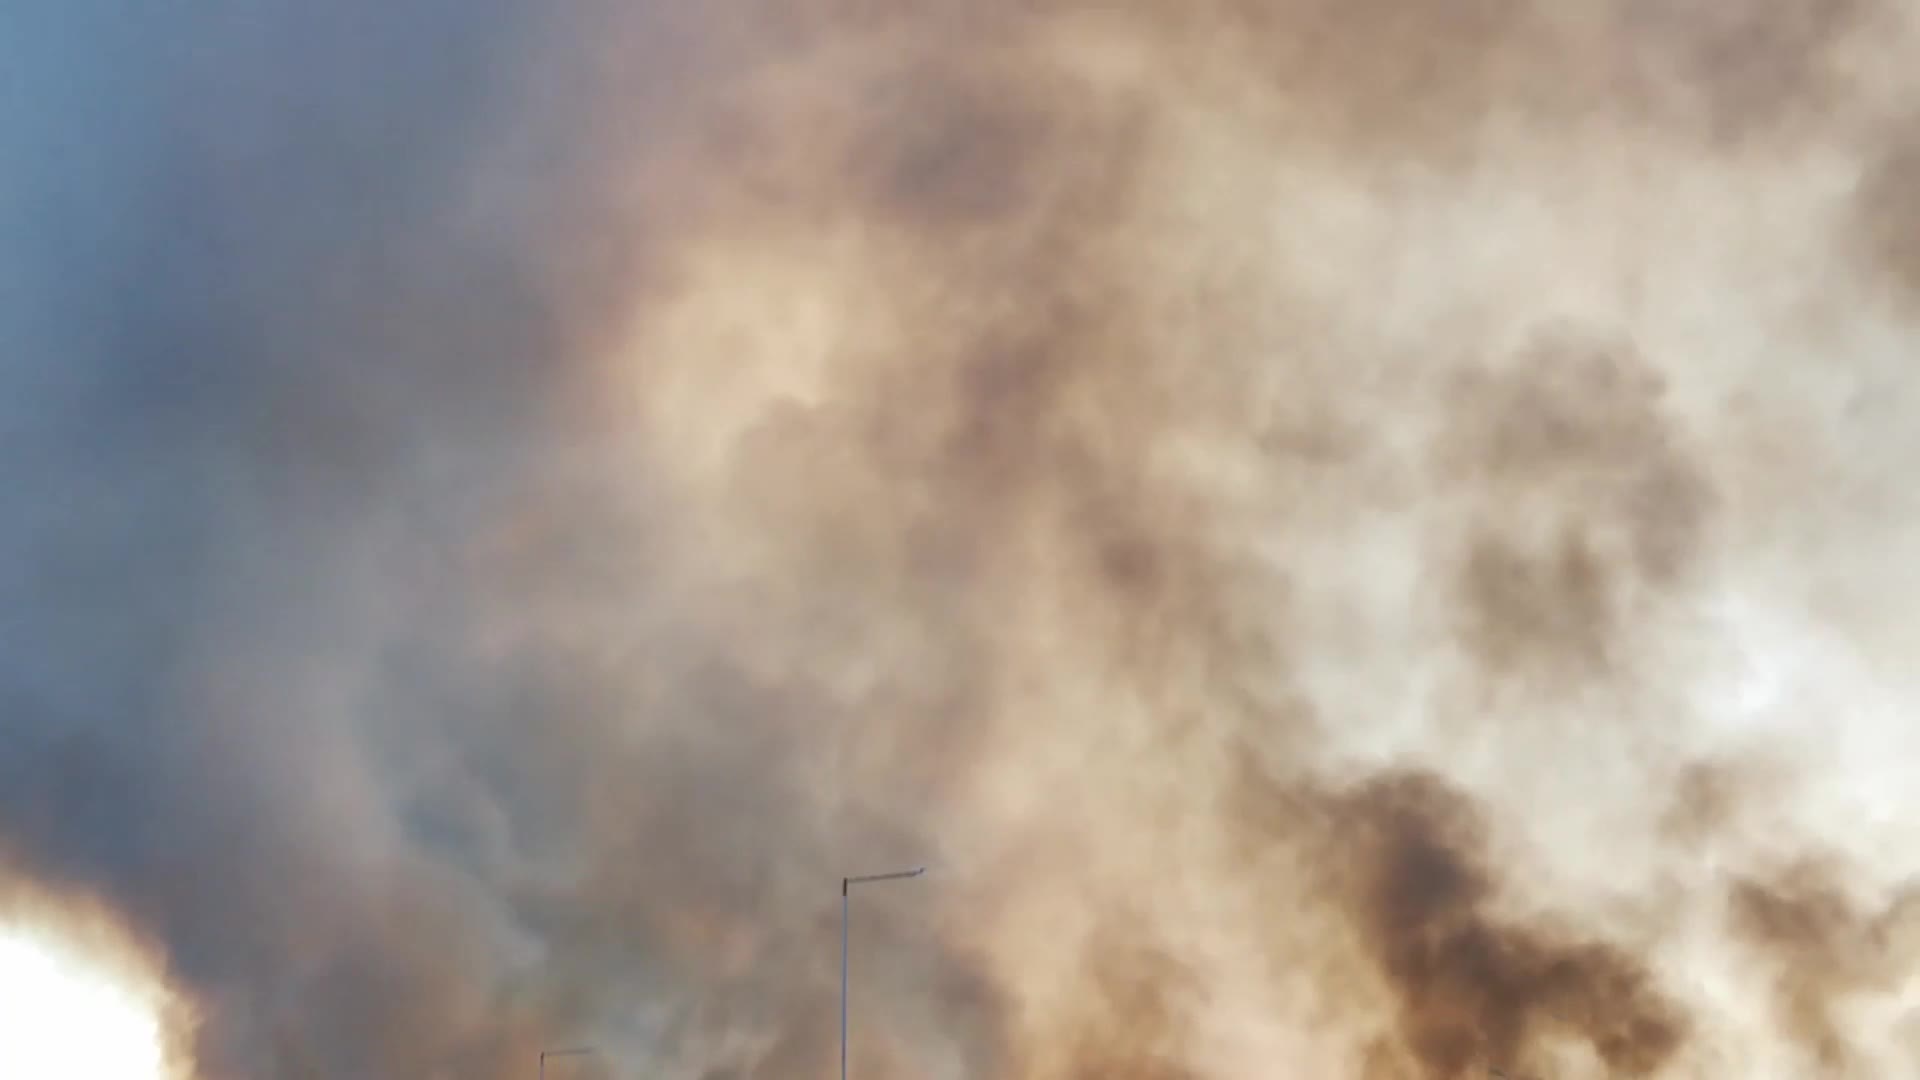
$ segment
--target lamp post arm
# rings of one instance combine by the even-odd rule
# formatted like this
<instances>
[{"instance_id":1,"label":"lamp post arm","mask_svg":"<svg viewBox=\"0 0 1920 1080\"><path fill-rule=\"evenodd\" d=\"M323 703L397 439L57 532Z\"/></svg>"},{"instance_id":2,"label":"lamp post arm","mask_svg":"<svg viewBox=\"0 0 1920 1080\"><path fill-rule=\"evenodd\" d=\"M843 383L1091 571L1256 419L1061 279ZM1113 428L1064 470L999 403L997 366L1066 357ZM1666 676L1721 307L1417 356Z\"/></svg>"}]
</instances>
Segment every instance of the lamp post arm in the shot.
<instances>
[{"instance_id":1,"label":"lamp post arm","mask_svg":"<svg viewBox=\"0 0 1920 1080\"><path fill-rule=\"evenodd\" d=\"M598 1053L597 1049L590 1047L574 1047L570 1048L542 1051L539 1055L539 1077L544 1080L545 1074L545 1064L548 1058L553 1058L594 1055Z\"/></svg>"},{"instance_id":2,"label":"lamp post arm","mask_svg":"<svg viewBox=\"0 0 1920 1080\"><path fill-rule=\"evenodd\" d=\"M847 887L853 884L857 884L913 878L921 876L927 871L923 866L903 871L849 877L843 879L843 893L847 891Z\"/></svg>"}]
</instances>

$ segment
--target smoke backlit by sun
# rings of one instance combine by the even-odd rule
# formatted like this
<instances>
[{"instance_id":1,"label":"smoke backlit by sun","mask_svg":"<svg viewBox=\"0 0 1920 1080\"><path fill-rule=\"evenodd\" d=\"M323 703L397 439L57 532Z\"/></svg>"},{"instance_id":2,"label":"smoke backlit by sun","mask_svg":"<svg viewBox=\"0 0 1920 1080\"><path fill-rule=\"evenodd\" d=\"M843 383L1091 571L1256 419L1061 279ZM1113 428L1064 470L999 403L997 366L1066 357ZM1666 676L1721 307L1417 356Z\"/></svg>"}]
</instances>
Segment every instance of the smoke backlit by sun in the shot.
<instances>
[{"instance_id":1,"label":"smoke backlit by sun","mask_svg":"<svg viewBox=\"0 0 1920 1080\"><path fill-rule=\"evenodd\" d=\"M0 1075L15 1080L48 1080L80 1076L93 1080L176 1080L168 1071L159 1001L145 988L128 984L124 975L53 935L29 929L0 926Z\"/></svg>"}]
</instances>

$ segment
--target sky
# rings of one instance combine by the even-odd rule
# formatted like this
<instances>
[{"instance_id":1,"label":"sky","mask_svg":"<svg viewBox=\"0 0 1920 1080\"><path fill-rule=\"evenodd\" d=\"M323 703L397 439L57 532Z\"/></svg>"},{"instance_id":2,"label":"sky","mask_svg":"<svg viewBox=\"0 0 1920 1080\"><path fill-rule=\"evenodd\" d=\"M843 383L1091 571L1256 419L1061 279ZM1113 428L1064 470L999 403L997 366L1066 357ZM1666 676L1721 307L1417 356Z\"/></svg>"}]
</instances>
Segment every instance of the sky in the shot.
<instances>
[{"instance_id":1,"label":"sky","mask_svg":"<svg viewBox=\"0 0 1920 1080\"><path fill-rule=\"evenodd\" d=\"M117 928L90 948L150 1015L172 1079L524 1076L544 1047L592 1044L574 1076L726 1080L831 1076L837 1065L840 877L927 863L925 879L864 889L853 904L853 1069L871 1078L1459 1080L1494 1068L1561 1079L1920 1075L1920 797L1913 788L1920 408L1920 9L1907 0L1473 0L1445 7L1381 0L578 3L23 0L0 20L0 745L0 900L7 971L89 968L59 943L72 910Z\"/></svg>"}]
</instances>

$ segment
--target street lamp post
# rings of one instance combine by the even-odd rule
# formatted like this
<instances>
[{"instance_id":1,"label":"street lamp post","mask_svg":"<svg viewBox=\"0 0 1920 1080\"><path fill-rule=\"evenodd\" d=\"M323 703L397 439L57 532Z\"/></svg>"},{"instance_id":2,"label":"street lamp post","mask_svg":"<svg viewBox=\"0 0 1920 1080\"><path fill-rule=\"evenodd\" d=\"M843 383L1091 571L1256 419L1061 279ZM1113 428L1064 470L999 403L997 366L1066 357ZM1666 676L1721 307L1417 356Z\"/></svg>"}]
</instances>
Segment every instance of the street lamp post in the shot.
<instances>
[{"instance_id":1,"label":"street lamp post","mask_svg":"<svg viewBox=\"0 0 1920 1080\"><path fill-rule=\"evenodd\" d=\"M841 1080L847 1080L848 1060L848 977L849 893L852 885L920 877L926 871L923 865L912 870L842 878L842 957L841 1004L840 1014L841 1026L840 1052Z\"/></svg>"},{"instance_id":2,"label":"street lamp post","mask_svg":"<svg viewBox=\"0 0 1920 1080\"><path fill-rule=\"evenodd\" d=\"M549 1058L575 1057L596 1055L598 1051L591 1047L573 1047L569 1048L542 1051L539 1056L539 1077L544 1080L546 1063Z\"/></svg>"}]
</instances>

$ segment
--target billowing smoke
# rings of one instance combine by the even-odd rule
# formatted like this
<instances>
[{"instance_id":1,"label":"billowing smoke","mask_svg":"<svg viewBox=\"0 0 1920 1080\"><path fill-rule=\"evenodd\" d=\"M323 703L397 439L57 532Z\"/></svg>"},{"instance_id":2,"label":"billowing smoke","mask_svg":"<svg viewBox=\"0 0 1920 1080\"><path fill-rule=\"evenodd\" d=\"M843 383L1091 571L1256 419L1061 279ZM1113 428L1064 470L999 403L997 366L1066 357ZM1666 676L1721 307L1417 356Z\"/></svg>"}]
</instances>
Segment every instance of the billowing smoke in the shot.
<instances>
[{"instance_id":1,"label":"billowing smoke","mask_svg":"<svg viewBox=\"0 0 1920 1080\"><path fill-rule=\"evenodd\" d=\"M0 551L0 854L14 879L118 913L192 1005L175 1036L197 1079L527 1076L542 1047L598 1046L571 1074L741 1080L831 1076L837 1051L839 877L927 862L930 875L855 896L853 1068L862 1077L1178 1080L1223 1077L1877 1078L1920 1074L1920 799L1916 793L1920 407L1920 11L1900 0L1039 3L209 3L147 7L63 1L0 15L6 69Z\"/></svg>"}]
</instances>

